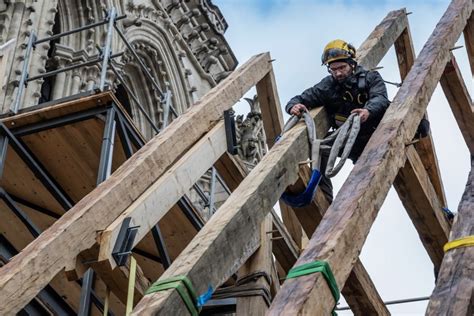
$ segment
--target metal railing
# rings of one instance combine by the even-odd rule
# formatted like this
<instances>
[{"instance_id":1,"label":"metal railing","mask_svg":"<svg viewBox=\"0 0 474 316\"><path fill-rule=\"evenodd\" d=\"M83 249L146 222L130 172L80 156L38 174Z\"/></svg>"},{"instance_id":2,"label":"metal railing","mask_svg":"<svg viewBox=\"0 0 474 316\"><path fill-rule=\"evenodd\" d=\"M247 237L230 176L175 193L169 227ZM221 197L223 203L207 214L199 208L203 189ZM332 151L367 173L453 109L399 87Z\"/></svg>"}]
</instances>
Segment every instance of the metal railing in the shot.
<instances>
[{"instance_id":1,"label":"metal railing","mask_svg":"<svg viewBox=\"0 0 474 316\"><path fill-rule=\"evenodd\" d=\"M100 93L106 89L106 80L107 70L111 69L128 94L151 127L155 133L161 132L150 115L141 104L137 96L127 84L125 80L117 68L113 63L114 58L122 56L125 52L112 53L112 37L115 30L124 43L144 74L152 85L154 90L159 94L161 103L163 108L163 129L167 124L170 111L177 118L178 113L171 103L171 97L172 95L170 90L163 91L144 63L126 37L116 22L127 17L126 15L117 16L117 10L113 7L107 11L104 10L106 16L104 20L87 25L41 39L37 39L35 31L31 32L26 48L22 70L15 99L10 109L11 114L17 114L20 106L25 88L28 82L49 77L54 76L60 73L87 66L96 65L100 68L100 77L99 86L92 88ZM55 40L73 34L93 28L98 27L103 25L107 25L107 36L103 47L98 46L99 57L91 60L54 70L30 77L28 73L29 64L32 52L38 44Z\"/></svg>"}]
</instances>

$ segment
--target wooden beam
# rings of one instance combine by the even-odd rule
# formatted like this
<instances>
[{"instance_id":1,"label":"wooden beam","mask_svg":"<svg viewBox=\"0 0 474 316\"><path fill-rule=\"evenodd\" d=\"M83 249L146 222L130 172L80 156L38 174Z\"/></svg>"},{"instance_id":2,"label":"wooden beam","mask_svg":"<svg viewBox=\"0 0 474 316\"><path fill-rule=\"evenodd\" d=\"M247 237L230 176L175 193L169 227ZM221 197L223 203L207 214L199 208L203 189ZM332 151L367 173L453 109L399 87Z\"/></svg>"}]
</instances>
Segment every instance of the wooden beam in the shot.
<instances>
[{"instance_id":1,"label":"wooden beam","mask_svg":"<svg viewBox=\"0 0 474 316\"><path fill-rule=\"evenodd\" d=\"M466 143L472 156L474 153L474 106L471 97L463 79L455 58L453 54L451 54L451 58L448 62L440 81L443 90Z\"/></svg>"},{"instance_id":2,"label":"wooden beam","mask_svg":"<svg viewBox=\"0 0 474 316\"><path fill-rule=\"evenodd\" d=\"M448 251L444 257L434 291L431 296L426 315L473 315L474 311L474 246L458 248ZM471 155L471 171L467 183L465 191L462 197L454 223L450 238L451 241L465 237L474 235L474 159Z\"/></svg>"},{"instance_id":3,"label":"wooden beam","mask_svg":"<svg viewBox=\"0 0 474 316\"><path fill-rule=\"evenodd\" d=\"M271 279L273 262L272 257L272 247L271 234L267 233L272 230L272 215L268 214L261 224L260 233L260 247L249 259L239 271L239 277L244 277L256 272L265 272ZM249 315L264 316L268 308L267 302L265 300L262 296L251 296L247 297L237 297L236 315ZM260 288L266 288L270 293L270 285L264 277L260 277L254 282L252 284ZM278 282L278 280L273 280L273 282Z\"/></svg>"},{"instance_id":4,"label":"wooden beam","mask_svg":"<svg viewBox=\"0 0 474 316\"><path fill-rule=\"evenodd\" d=\"M154 138L121 166L114 174L78 203L51 227L25 248L25 250L0 269L0 298L4 314L16 313L37 294L55 275L65 267L67 261L71 261L79 253L93 246L96 241L96 232L105 228L166 171L173 162L219 120L224 110L228 109L236 102L270 70L269 54L261 54L252 58L209 92L184 114L171 123L164 131Z\"/></svg>"},{"instance_id":5,"label":"wooden beam","mask_svg":"<svg viewBox=\"0 0 474 316\"><path fill-rule=\"evenodd\" d=\"M279 141L242 182L199 233L174 262L165 272L160 279L164 279L176 275L185 275L190 279L198 293L203 293L209 284L215 289L228 279L250 256L257 248L260 242L259 227L263 219L270 211L288 185L296 180L298 167L295 163L303 154L309 150L305 125L299 124L287 133L283 139ZM142 300L134 309L134 315L161 313L165 315L180 315L186 313L186 308L176 291L168 290L147 295ZM311 110L311 114L315 119L321 113L321 109Z\"/></svg>"},{"instance_id":6,"label":"wooden beam","mask_svg":"<svg viewBox=\"0 0 474 316\"><path fill-rule=\"evenodd\" d=\"M300 249L290 236L290 234L285 226L274 210L272 210L273 226L273 231L276 231L273 235L275 238L272 243L273 254L283 270L285 271L286 275L296 261L299 255Z\"/></svg>"},{"instance_id":7,"label":"wooden beam","mask_svg":"<svg viewBox=\"0 0 474 316\"><path fill-rule=\"evenodd\" d=\"M403 81L414 63L416 57L411 36L410 28L408 22L406 27L397 39L394 44L396 54L399 67L400 77L402 81Z\"/></svg>"},{"instance_id":8,"label":"wooden beam","mask_svg":"<svg viewBox=\"0 0 474 316\"><path fill-rule=\"evenodd\" d=\"M272 209L273 225L273 230L278 230L278 236L284 237L282 239L278 238L272 241L272 250L276 259L287 272L296 261L299 254L299 248L294 242L286 228L278 217L275 211ZM247 175L247 172L241 168L239 164L235 161L235 157L230 156L227 152L216 162L215 166L219 174L224 180L231 191L234 191Z\"/></svg>"},{"instance_id":9,"label":"wooden beam","mask_svg":"<svg viewBox=\"0 0 474 316\"><path fill-rule=\"evenodd\" d=\"M391 315L384 303L364 266L361 261L357 259L351 272L341 291L351 310L356 316L371 315ZM309 206L295 209L294 211L308 236L312 236L330 205L322 191L318 188L315 198ZM311 176L311 170L305 166L307 168L301 168L299 173L300 179L307 184Z\"/></svg>"},{"instance_id":10,"label":"wooden beam","mask_svg":"<svg viewBox=\"0 0 474 316\"><path fill-rule=\"evenodd\" d=\"M410 141L425 111L430 98L442 74L449 57L449 49L453 46L463 29L472 11L472 0L458 1L454 0L450 5L418 57L376 131L318 227L297 263L299 265L318 260L325 260L333 270L339 288L344 283L353 267L354 261L350 259L358 256L379 209L383 202L399 170L405 164L405 144ZM269 311L269 315L277 315L286 314L290 315L311 314L325 315L330 313L335 303L326 281L321 274L317 273L287 280L275 298Z\"/></svg>"},{"instance_id":11,"label":"wooden beam","mask_svg":"<svg viewBox=\"0 0 474 316\"><path fill-rule=\"evenodd\" d=\"M401 168L394 182L394 186L402 202L417 230L421 240L433 263L437 272L439 269L443 255L442 246L446 241L449 233L450 225L443 214L441 209L447 204L433 141L432 141L431 131L427 137L422 138L419 142L415 144L415 150L411 146L407 151L407 160L404 167ZM397 40L395 44L401 79L404 80L412 66L414 62L415 56L409 25Z\"/></svg>"},{"instance_id":12,"label":"wooden beam","mask_svg":"<svg viewBox=\"0 0 474 316\"><path fill-rule=\"evenodd\" d=\"M419 140L419 142L415 144L415 148L418 153L425 168L434 187L439 199L443 206L447 206L447 203L439 167L431 132L427 136ZM406 28L395 42L394 44L401 78L403 82L412 66L416 57L411 36L409 25L407 24ZM425 113L425 118L428 119L427 113ZM402 177L400 181L404 181Z\"/></svg>"},{"instance_id":13,"label":"wooden beam","mask_svg":"<svg viewBox=\"0 0 474 316\"><path fill-rule=\"evenodd\" d=\"M474 75L474 14L471 14L471 16L468 21L465 29L464 30L464 38L468 56L468 58L472 74L473 77Z\"/></svg>"},{"instance_id":14,"label":"wooden beam","mask_svg":"<svg viewBox=\"0 0 474 316\"><path fill-rule=\"evenodd\" d=\"M413 146L409 146L406 151L407 159L405 166L401 168L394 182L394 186L408 214L411 219L428 254L435 267L438 272L443 256L443 245L447 242L451 226L441 209L445 206L440 202L421 160Z\"/></svg>"},{"instance_id":15,"label":"wooden beam","mask_svg":"<svg viewBox=\"0 0 474 316\"><path fill-rule=\"evenodd\" d=\"M408 25L405 8L399 10L391 11L384 19L374 30L357 50L357 59L358 63L367 69L372 69L376 67L382 58L387 53L389 49Z\"/></svg>"},{"instance_id":16,"label":"wooden beam","mask_svg":"<svg viewBox=\"0 0 474 316\"><path fill-rule=\"evenodd\" d=\"M283 222L287 229L291 237L298 247L301 249L303 245L303 238L307 238L304 235L303 229L298 219L294 213L293 209L287 205L283 202L279 202L280 209Z\"/></svg>"},{"instance_id":17,"label":"wooden beam","mask_svg":"<svg viewBox=\"0 0 474 316\"><path fill-rule=\"evenodd\" d=\"M276 85L275 77L273 71L271 71L266 75L256 87L258 99L261 111L266 138L266 142L269 148L273 147L276 138L280 135L284 124L283 115ZM291 236L298 246L301 248L302 234L302 230L301 226L294 215L293 211L283 203L280 203L280 209L283 221L287 227Z\"/></svg>"},{"instance_id":18,"label":"wooden beam","mask_svg":"<svg viewBox=\"0 0 474 316\"><path fill-rule=\"evenodd\" d=\"M124 266L111 269L109 265L101 262L98 262L91 265L93 269L104 282L109 290L125 305L127 304L128 286L130 275L130 261ZM150 283L144 274L141 268L137 264L137 269L135 278L134 295L134 299L133 303L137 304L151 284Z\"/></svg>"},{"instance_id":19,"label":"wooden beam","mask_svg":"<svg viewBox=\"0 0 474 316\"><path fill-rule=\"evenodd\" d=\"M220 121L212 130L203 137L162 176L154 183L101 233L99 239L100 246L99 261L108 261L112 269L116 267L112 254L115 245L123 222L126 218L131 218L130 226L137 226L136 233L132 246L132 248L137 245L183 195L187 193L190 189L226 150L227 146L225 129L223 121Z\"/></svg>"},{"instance_id":20,"label":"wooden beam","mask_svg":"<svg viewBox=\"0 0 474 316\"><path fill-rule=\"evenodd\" d=\"M271 148L274 144L277 137L281 133L283 125L283 116L280 103L274 74L272 69L256 86L257 94L263 121L265 132L267 145Z\"/></svg>"}]
</instances>

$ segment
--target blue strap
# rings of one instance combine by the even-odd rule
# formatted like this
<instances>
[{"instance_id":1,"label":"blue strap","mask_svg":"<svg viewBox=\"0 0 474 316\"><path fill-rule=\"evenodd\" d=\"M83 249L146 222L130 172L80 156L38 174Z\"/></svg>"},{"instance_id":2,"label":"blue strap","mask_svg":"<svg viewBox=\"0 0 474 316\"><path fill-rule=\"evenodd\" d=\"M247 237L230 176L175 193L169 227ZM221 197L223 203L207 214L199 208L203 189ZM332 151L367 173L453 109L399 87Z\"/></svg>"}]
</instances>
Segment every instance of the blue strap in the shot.
<instances>
[{"instance_id":1,"label":"blue strap","mask_svg":"<svg viewBox=\"0 0 474 316\"><path fill-rule=\"evenodd\" d=\"M310 204L314 197L319 183L321 179L321 173L319 170L313 169L310 179L304 192L297 194L292 194L284 192L281 198L285 203L292 207L303 207Z\"/></svg>"},{"instance_id":2,"label":"blue strap","mask_svg":"<svg viewBox=\"0 0 474 316\"><path fill-rule=\"evenodd\" d=\"M213 289L211 285L209 285L208 290L203 294L198 297L197 298L197 306L200 307L204 306L208 300L209 301L211 298L213 293Z\"/></svg>"}]
</instances>

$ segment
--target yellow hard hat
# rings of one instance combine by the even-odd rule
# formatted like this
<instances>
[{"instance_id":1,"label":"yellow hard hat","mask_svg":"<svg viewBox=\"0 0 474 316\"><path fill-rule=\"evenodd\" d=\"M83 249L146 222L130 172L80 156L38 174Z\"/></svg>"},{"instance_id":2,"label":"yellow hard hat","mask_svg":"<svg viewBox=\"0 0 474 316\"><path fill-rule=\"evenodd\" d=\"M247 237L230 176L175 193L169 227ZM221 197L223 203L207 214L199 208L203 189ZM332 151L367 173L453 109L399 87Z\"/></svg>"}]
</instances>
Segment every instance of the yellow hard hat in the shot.
<instances>
[{"instance_id":1,"label":"yellow hard hat","mask_svg":"<svg viewBox=\"0 0 474 316\"><path fill-rule=\"evenodd\" d=\"M339 60L354 59L356 55L356 50L353 45L342 40L337 39L328 43L325 47L321 58L323 65L327 65L332 62Z\"/></svg>"}]
</instances>

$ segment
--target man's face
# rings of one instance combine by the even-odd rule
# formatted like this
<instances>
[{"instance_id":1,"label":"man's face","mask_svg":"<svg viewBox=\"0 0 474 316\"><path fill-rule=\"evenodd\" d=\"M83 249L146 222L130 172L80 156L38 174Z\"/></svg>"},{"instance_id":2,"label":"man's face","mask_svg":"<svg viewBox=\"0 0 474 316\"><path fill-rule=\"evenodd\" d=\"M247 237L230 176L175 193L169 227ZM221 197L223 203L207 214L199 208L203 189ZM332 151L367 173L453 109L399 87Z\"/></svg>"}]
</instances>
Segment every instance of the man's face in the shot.
<instances>
[{"instance_id":1,"label":"man's face","mask_svg":"<svg viewBox=\"0 0 474 316\"><path fill-rule=\"evenodd\" d=\"M347 78L351 75L353 70L352 66L348 63L347 62L343 62L335 61L336 62L332 62L329 66L329 71L336 80L340 82Z\"/></svg>"}]
</instances>

